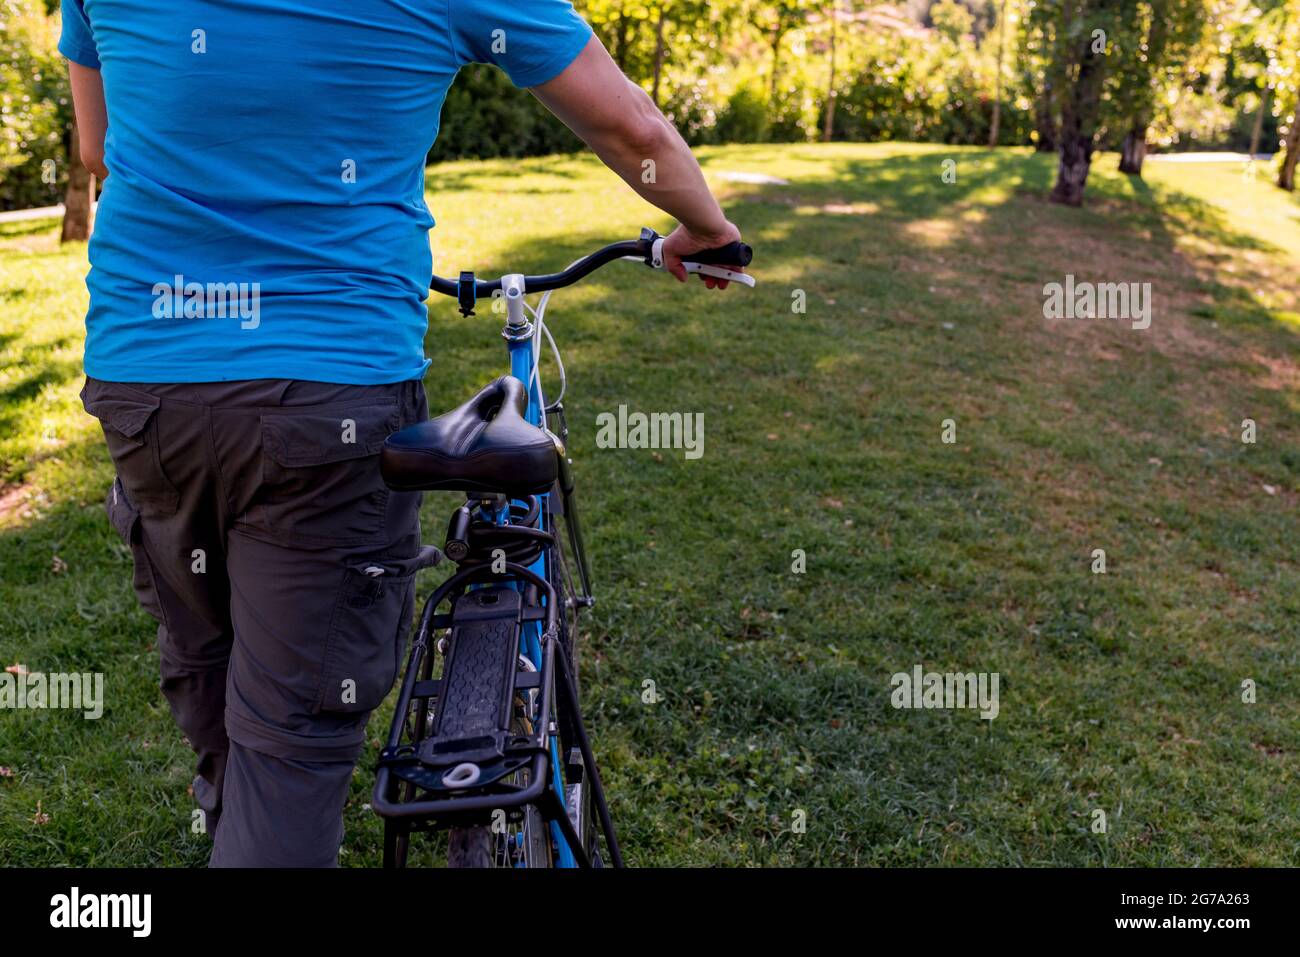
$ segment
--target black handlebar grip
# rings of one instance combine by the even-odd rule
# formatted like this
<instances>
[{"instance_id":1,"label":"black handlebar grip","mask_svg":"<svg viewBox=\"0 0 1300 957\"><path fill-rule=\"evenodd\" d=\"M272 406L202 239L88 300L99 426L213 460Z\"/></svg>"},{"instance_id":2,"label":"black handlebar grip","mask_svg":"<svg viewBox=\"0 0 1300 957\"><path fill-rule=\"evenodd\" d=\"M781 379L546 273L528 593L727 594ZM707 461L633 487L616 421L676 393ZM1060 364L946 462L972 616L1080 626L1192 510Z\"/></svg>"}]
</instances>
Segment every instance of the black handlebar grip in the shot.
<instances>
[{"instance_id":1,"label":"black handlebar grip","mask_svg":"<svg viewBox=\"0 0 1300 957\"><path fill-rule=\"evenodd\" d=\"M702 264L729 267L747 267L752 260L752 249L749 245L742 242L736 241L720 247L701 251L682 257L682 262L693 262Z\"/></svg>"}]
</instances>

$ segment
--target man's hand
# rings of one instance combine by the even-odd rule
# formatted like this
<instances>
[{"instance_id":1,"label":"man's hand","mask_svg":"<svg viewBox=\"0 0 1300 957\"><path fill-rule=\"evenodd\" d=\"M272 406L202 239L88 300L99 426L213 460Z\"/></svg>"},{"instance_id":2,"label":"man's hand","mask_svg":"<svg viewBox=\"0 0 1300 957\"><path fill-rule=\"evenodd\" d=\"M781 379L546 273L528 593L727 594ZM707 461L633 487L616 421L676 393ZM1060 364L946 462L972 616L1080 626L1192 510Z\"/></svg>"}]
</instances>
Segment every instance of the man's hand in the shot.
<instances>
[{"instance_id":1,"label":"man's hand","mask_svg":"<svg viewBox=\"0 0 1300 957\"><path fill-rule=\"evenodd\" d=\"M682 264L682 257L698 252L723 246L741 239L740 231L734 224L724 220L725 226L720 232L703 235L694 232L681 224L665 239L662 249L664 268L682 282L687 282L688 274ZM727 280L700 274L706 287L724 289L730 284ZM733 272L744 272L743 268L738 266L728 266Z\"/></svg>"}]
</instances>

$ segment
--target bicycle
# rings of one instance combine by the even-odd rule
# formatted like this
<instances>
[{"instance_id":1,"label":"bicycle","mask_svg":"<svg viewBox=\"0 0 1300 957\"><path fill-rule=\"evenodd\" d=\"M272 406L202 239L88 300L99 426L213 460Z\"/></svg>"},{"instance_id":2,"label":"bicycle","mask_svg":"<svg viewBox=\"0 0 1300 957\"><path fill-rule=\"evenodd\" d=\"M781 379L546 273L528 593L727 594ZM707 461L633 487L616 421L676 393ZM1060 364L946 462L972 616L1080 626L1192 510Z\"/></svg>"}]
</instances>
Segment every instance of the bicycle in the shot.
<instances>
[{"instance_id":1,"label":"bicycle","mask_svg":"<svg viewBox=\"0 0 1300 957\"><path fill-rule=\"evenodd\" d=\"M448 829L449 867L604 867L600 837L613 867L623 864L596 760L580 713L577 675L578 615L595 603L576 505L563 398L567 382L558 348L545 325L545 311L552 291L571 285L612 261L629 258L661 270L663 237L647 227L636 240L614 243L576 261L561 273L538 276L510 274L489 282L463 271L457 280L433 276L431 290L457 299L462 316L472 316L478 300L490 296L504 299L510 374L495 380L458 408L388 436L380 456L383 480L392 489L464 491L467 500L451 516L442 553L459 567L426 601L417 625L386 746L379 757L372 807L384 820L384 865L404 868L413 832ZM749 265L753 252L740 242L690 256L685 269L753 287L753 278L725 267ZM543 335L551 345L562 385L555 401L546 403L538 369ZM544 294L535 309L523 298L534 291Z\"/></svg>"}]
</instances>

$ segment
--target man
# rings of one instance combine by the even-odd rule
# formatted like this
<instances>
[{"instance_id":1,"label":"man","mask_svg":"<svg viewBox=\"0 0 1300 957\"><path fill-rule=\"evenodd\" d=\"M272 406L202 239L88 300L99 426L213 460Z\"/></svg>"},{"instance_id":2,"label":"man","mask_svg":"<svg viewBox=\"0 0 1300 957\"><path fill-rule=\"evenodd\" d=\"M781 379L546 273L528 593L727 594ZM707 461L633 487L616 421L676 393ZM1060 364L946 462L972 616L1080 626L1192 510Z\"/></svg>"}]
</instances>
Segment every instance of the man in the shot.
<instances>
[{"instance_id":1,"label":"man","mask_svg":"<svg viewBox=\"0 0 1300 957\"><path fill-rule=\"evenodd\" d=\"M214 839L213 866L331 866L342 840L342 809L369 715L392 687L413 608L413 578L419 566L418 495L387 492L378 476L377 453L387 434L428 416L422 385L431 217L423 199L423 164L447 89L463 63L492 62L537 96L637 192L681 222L663 246L667 268L685 282L680 256L737 240L685 144L641 90L626 79L566 0L251 0L237 4L135 0L63 0L62 54L68 57L83 160L105 182L90 257L84 404L101 421L118 474L107 500L110 519L133 551L137 597L157 621L163 692L199 758L194 790ZM656 163L652 183L641 180L645 160Z\"/></svg>"}]
</instances>

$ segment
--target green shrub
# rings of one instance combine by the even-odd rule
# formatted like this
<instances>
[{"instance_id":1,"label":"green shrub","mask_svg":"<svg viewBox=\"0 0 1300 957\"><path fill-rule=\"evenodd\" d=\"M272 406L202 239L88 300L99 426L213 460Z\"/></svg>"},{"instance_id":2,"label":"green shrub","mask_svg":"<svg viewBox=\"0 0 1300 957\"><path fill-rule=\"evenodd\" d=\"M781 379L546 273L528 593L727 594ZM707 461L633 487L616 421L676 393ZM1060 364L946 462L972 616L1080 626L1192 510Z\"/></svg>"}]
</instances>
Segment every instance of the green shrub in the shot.
<instances>
[{"instance_id":1,"label":"green shrub","mask_svg":"<svg viewBox=\"0 0 1300 957\"><path fill-rule=\"evenodd\" d=\"M766 98L754 84L738 87L729 98L719 114L716 128L718 141L726 143L764 143L768 137L769 123Z\"/></svg>"},{"instance_id":2,"label":"green shrub","mask_svg":"<svg viewBox=\"0 0 1300 957\"><path fill-rule=\"evenodd\" d=\"M66 68L56 49L58 18L47 17L41 4L32 0L0 0L0 209L39 207L60 202L66 178L66 148L71 112Z\"/></svg>"},{"instance_id":3,"label":"green shrub","mask_svg":"<svg viewBox=\"0 0 1300 957\"><path fill-rule=\"evenodd\" d=\"M517 157L570 152L582 149L581 141L526 91L514 87L504 73L493 67L472 64L462 70L449 91L443 107L439 135L428 155L429 162L463 158Z\"/></svg>"},{"instance_id":4,"label":"green shrub","mask_svg":"<svg viewBox=\"0 0 1300 957\"><path fill-rule=\"evenodd\" d=\"M775 142L805 142L815 137L816 113L813 107L813 99L799 83L778 86L775 99L770 108L769 140Z\"/></svg>"},{"instance_id":5,"label":"green shrub","mask_svg":"<svg viewBox=\"0 0 1300 957\"><path fill-rule=\"evenodd\" d=\"M663 113L676 127L689 145L706 145L719 142L718 130L719 110L706 80L698 79L693 82L678 85L672 91L663 106Z\"/></svg>"}]
</instances>

